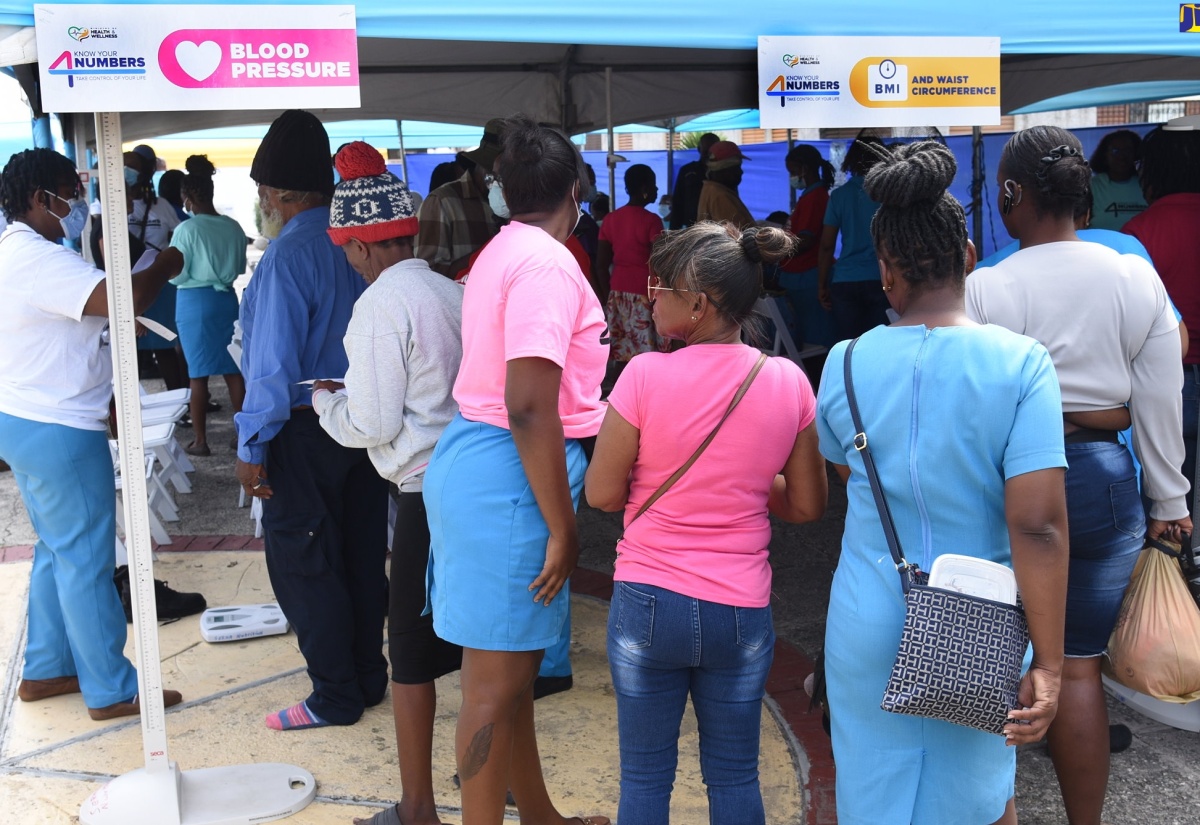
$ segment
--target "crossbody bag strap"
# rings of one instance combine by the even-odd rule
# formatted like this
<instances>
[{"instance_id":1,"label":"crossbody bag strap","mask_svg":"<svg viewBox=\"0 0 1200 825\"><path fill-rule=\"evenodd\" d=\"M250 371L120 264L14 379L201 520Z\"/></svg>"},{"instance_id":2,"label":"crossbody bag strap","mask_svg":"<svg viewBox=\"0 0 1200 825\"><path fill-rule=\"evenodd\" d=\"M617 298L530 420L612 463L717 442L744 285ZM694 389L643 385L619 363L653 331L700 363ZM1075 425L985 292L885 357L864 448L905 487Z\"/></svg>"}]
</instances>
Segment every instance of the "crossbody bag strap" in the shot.
<instances>
[{"instance_id":1,"label":"crossbody bag strap","mask_svg":"<svg viewBox=\"0 0 1200 825\"><path fill-rule=\"evenodd\" d=\"M862 458L883 529L895 566L900 575L903 590L906 595L913 581L913 570L903 555L895 528L894 522L882 488L868 443L856 399L852 376L852 353L859 339L855 338L849 343L844 358L844 384L855 433L853 444Z\"/></svg>"},{"instance_id":2,"label":"crossbody bag strap","mask_svg":"<svg viewBox=\"0 0 1200 825\"><path fill-rule=\"evenodd\" d=\"M761 353L756 363L739 387L722 417L707 437L685 463L656 490L641 506L630 521L630 524L643 514L677 482L696 461L711 443L727 419L738 405L765 364L768 357L765 353Z\"/></svg>"}]
</instances>

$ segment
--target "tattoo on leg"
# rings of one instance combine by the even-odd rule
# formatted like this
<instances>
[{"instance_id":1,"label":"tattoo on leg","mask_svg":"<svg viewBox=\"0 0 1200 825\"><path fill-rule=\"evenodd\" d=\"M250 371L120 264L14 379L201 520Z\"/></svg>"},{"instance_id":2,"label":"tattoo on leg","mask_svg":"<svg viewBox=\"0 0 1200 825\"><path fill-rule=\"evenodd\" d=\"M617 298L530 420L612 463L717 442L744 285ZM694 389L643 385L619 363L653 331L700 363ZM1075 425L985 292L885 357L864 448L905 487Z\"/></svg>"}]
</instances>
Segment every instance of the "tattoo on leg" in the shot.
<instances>
[{"instance_id":1,"label":"tattoo on leg","mask_svg":"<svg viewBox=\"0 0 1200 825\"><path fill-rule=\"evenodd\" d=\"M477 731L467 749L460 770L462 780L466 781L472 778L480 772L487 762L490 753L494 724L489 722Z\"/></svg>"}]
</instances>

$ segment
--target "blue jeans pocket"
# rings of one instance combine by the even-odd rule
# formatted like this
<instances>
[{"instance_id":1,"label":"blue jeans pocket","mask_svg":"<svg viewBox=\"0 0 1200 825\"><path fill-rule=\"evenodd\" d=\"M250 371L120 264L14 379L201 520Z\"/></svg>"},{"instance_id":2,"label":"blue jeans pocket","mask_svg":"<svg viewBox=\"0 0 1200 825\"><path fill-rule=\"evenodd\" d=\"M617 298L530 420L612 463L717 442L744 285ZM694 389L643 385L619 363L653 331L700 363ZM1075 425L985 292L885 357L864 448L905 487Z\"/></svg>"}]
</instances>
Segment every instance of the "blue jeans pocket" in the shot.
<instances>
[{"instance_id":1,"label":"blue jeans pocket","mask_svg":"<svg viewBox=\"0 0 1200 825\"><path fill-rule=\"evenodd\" d=\"M773 634L773 626L770 606L761 608L734 607L734 616L736 625L737 643L741 648L750 651L757 651L769 642Z\"/></svg>"},{"instance_id":2,"label":"blue jeans pocket","mask_svg":"<svg viewBox=\"0 0 1200 825\"><path fill-rule=\"evenodd\" d=\"M1128 536L1141 538L1147 529L1136 478L1112 483L1109 488L1114 528Z\"/></svg>"},{"instance_id":3,"label":"blue jeans pocket","mask_svg":"<svg viewBox=\"0 0 1200 825\"><path fill-rule=\"evenodd\" d=\"M617 639L624 648L632 650L648 648L652 642L655 606L655 596L641 592L624 582L616 582L614 593L615 608L617 612L615 626Z\"/></svg>"}]
</instances>

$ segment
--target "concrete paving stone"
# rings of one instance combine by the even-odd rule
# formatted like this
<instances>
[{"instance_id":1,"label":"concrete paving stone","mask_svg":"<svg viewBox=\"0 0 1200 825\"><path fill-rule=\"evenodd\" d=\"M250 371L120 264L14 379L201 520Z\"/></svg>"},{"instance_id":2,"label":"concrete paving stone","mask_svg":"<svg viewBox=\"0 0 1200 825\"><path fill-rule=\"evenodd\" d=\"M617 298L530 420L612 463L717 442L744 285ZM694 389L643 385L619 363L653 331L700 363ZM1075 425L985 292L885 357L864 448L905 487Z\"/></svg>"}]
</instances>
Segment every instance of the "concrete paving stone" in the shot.
<instances>
[{"instance_id":1,"label":"concrete paving stone","mask_svg":"<svg viewBox=\"0 0 1200 825\"><path fill-rule=\"evenodd\" d=\"M200 639L196 616L159 625L159 642L164 684L184 692L185 704L165 715L170 757L184 769L258 762L295 763L315 774L322 802L288 821L303 823L347 822L392 802L399 791L390 700L368 711L356 725L287 733L266 729L262 716L302 699L310 687L292 634L211 645ZM136 719L92 722L77 694L29 704L13 700L0 754L0 822L16 821L17 812L31 812L49 822L68 822L79 804L101 780L142 766L142 731ZM537 715L544 773L553 798L565 814L614 814L619 778L613 693L604 652L607 603L584 596L573 598L575 689L538 702ZM214 606L272 600L261 553L239 551L161 553L154 573L180 589L201 591ZM771 823L801 823L803 815L795 758L775 718L763 708L761 769L763 794ZM435 786L446 823L454 823L460 796L449 780L454 772L454 728L460 697L456 673L440 679L434 755ZM706 821L707 802L700 776L696 724L690 706L681 727L680 766L672 807L675 822ZM24 599L0 599L0 644L19 638ZM0 595L16 592L29 570L28 563L0 566ZM369 803L351 809L333 802Z\"/></svg>"}]
</instances>

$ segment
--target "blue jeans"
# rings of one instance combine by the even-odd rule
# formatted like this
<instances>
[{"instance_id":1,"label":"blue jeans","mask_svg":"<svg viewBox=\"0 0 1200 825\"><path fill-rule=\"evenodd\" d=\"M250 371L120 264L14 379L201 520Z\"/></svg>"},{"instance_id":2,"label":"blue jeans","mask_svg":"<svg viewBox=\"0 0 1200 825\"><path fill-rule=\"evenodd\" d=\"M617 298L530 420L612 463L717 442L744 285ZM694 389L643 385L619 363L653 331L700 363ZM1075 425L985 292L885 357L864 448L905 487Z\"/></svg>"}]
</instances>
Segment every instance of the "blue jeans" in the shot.
<instances>
[{"instance_id":1,"label":"blue jeans","mask_svg":"<svg viewBox=\"0 0 1200 825\"><path fill-rule=\"evenodd\" d=\"M1070 553L1066 615L1065 654L1072 657L1100 656L1105 650L1143 542L1146 527L1145 518L1129 451L1121 444L1100 442L1066 444L1066 455L1069 466L1065 479L1069 530Z\"/></svg>"},{"instance_id":2,"label":"blue jeans","mask_svg":"<svg viewBox=\"0 0 1200 825\"><path fill-rule=\"evenodd\" d=\"M23 679L39 680L76 675L87 707L97 708L131 700L138 691L136 670L123 653L128 631L113 578L115 539L115 490L112 460L105 432L32 421L0 413L0 455L10 464L24 504L37 535L29 589L27 635Z\"/></svg>"},{"instance_id":3,"label":"blue jeans","mask_svg":"<svg viewBox=\"0 0 1200 825\"><path fill-rule=\"evenodd\" d=\"M618 821L623 825L665 825L669 820L669 803L677 766L680 722L690 693L699 728L700 765L709 800L709 821L715 825L763 825L765 817L759 784L758 764L762 701L775 641L771 609L734 607L687 597L656 586L616 582L609 612L607 650L617 701L621 771Z\"/></svg>"}]
</instances>

